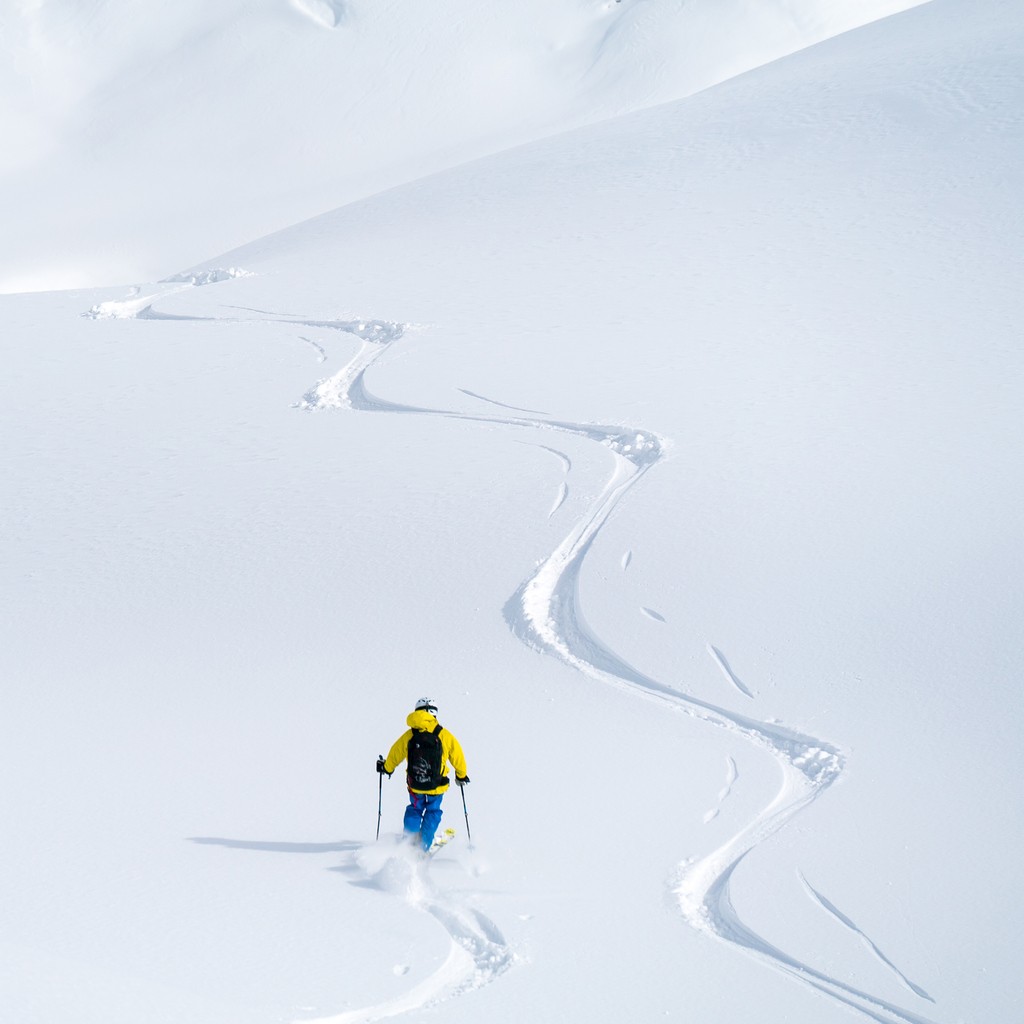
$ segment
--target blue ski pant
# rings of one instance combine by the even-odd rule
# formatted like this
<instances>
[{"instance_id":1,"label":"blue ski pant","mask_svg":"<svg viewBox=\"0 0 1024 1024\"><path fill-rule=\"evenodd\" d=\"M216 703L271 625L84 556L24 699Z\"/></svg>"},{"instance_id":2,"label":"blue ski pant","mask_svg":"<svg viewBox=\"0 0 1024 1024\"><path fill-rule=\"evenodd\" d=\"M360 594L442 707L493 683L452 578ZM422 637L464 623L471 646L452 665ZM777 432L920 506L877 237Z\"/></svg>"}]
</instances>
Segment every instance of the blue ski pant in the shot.
<instances>
[{"instance_id":1,"label":"blue ski pant","mask_svg":"<svg viewBox=\"0 0 1024 1024\"><path fill-rule=\"evenodd\" d=\"M409 790L410 801L405 811L404 818L404 831L409 835L419 834L424 849L429 849L441 820L442 814L441 805L443 794L432 795L413 792Z\"/></svg>"}]
</instances>

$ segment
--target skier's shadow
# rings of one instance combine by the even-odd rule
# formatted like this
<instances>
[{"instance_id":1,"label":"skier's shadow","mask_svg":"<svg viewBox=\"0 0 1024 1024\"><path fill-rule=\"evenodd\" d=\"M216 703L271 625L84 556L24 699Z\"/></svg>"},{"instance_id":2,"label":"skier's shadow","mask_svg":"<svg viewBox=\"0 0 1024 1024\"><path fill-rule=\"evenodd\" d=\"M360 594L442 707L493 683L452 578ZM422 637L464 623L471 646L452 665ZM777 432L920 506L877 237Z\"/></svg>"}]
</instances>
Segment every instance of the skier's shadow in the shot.
<instances>
[{"instance_id":1,"label":"skier's shadow","mask_svg":"<svg viewBox=\"0 0 1024 1024\"><path fill-rule=\"evenodd\" d=\"M187 837L187 841L202 845L220 846L232 849L291 854L307 854L352 853L367 846L364 842L348 840L324 843L305 843L274 841L258 841L234 839L221 837ZM365 872L352 858L348 858L344 863L329 866L326 870L346 875L348 883L358 887L376 889L381 887L374 881L367 878Z\"/></svg>"},{"instance_id":2,"label":"skier's shadow","mask_svg":"<svg viewBox=\"0 0 1024 1024\"><path fill-rule=\"evenodd\" d=\"M332 843L300 843L239 840L219 837L187 837L187 841L198 844L222 846L228 848L281 853L304 854L319 854L354 851L364 845L360 842L345 840Z\"/></svg>"},{"instance_id":3,"label":"skier's shadow","mask_svg":"<svg viewBox=\"0 0 1024 1024\"><path fill-rule=\"evenodd\" d=\"M356 859L355 852L375 845L351 840L322 843L305 843L274 841L258 841L234 839L221 837L186 837L187 841L202 845L220 846L232 849L262 852L293 854L325 854L336 853L349 854L341 862L332 864L324 869L345 876L347 883L355 887L381 891L389 891L390 884L387 878L378 878L374 872L368 877L367 868ZM389 849L387 844L382 843L379 848L385 856ZM396 838L395 850L401 847Z\"/></svg>"}]
</instances>

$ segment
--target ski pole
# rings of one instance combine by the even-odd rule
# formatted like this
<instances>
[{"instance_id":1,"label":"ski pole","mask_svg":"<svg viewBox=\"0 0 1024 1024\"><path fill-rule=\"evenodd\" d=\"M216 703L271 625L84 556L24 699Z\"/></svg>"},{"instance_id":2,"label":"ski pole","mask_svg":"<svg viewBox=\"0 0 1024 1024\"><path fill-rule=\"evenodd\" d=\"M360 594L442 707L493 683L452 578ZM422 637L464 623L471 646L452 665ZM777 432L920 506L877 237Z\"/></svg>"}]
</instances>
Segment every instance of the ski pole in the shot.
<instances>
[{"instance_id":1,"label":"ski pole","mask_svg":"<svg viewBox=\"0 0 1024 1024\"><path fill-rule=\"evenodd\" d=\"M378 808L378 818L377 825L376 840L379 840L382 809L382 793L383 773L381 769L383 762L383 755L379 755L378 760L379 793Z\"/></svg>"},{"instance_id":2,"label":"ski pole","mask_svg":"<svg viewBox=\"0 0 1024 1024\"><path fill-rule=\"evenodd\" d=\"M462 800L464 808L464 814L466 823L467 835L467 841L471 843L471 835L468 814L468 810L466 806L465 786L460 784L459 788L462 796Z\"/></svg>"}]
</instances>

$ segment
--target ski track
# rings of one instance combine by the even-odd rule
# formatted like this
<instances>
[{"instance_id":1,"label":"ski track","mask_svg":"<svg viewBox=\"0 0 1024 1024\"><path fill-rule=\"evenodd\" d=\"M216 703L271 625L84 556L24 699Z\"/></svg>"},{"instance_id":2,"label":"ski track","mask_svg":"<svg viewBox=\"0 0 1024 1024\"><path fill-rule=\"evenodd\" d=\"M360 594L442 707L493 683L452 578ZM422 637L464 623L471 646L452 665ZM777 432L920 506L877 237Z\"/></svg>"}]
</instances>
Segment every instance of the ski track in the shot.
<instances>
[{"instance_id":1,"label":"ski track","mask_svg":"<svg viewBox=\"0 0 1024 1024\"><path fill-rule=\"evenodd\" d=\"M494 406L512 411L545 416L550 415L543 411L524 408L504 403L487 397L475 392L463 388L459 388L460 393L477 400ZM562 453L557 452L555 453L561 455Z\"/></svg>"},{"instance_id":2,"label":"ski track","mask_svg":"<svg viewBox=\"0 0 1024 1024\"><path fill-rule=\"evenodd\" d=\"M545 445L535 444L531 446L538 448L551 454L558 460L565 475L569 474L572 468L572 461L566 453L558 449Z\"/></svg>"},{"instance_id":3,"label":"ski track","mask_svg":"<svg viewBox=\"0 0 1024 1024\"><path fill-rule=\"evenodd\" d=\"M432 916L448 934L450 947L444 964L404 994L376 1005L315 1018L304 1018L301 1024L372 1024L413 1010L429 1008L490 983L520 961L494 921L452 894L439 888L431 878L431 859L424 859L417 850L396 836L390 842L368 844L346 840L332 843L265 842L212 837L191 837L190 842L234 849L276 853L321 855L340 852L346 854L341 863L328 869L343 874L349 884L401 898L414 910ZM403 976L409 969L406 965L396 972Z\"/></svg>"},{"instance_id":4,"label":"ski track","mask_svg":"<svg viewBox=\"0 0 1024 1024\"><path fill-rule=\"evenodd\" d=\"M322 363L327 361L327 354L325 348L317 342L304 336L300 336L300 340L304 342L314 349L318 354L318 362Z\"/></svg>"},{"instance_id":5,"label":"ski track","mask_svg":"<svg viewBox=\"0 0 1024 1024\"><path fill-rule=\"evenodd\" d=\"M735 674L731 668L727 660L720 650L709 643L707 647L708 652L719 668L723 675L729 683L748 698L753 699L754 695L749 689Z\"/></svg>"},{"instance_id":6,"label":"ski track","mask_svg":"<svg viewBox=\"0 0 1024 1024\"><path fill-rule=\"evenodd\" d=\"M449 936L449 952L443 964L411 989L399 996L376 1005L303 1021L302 1024L370 1024L418 1009L428 1009L489 984L521 961L494 921L450 892L440 889L431 878L431 859L425 860L399 837L391 847L367 844L354 851L340 866L332 869L348 875L351 884L401 897L411 907L434 918Z\"/></svg>"},{"instance_id":7,"label":"ski track","mask_svg":"<svg viewBox=\"0 0 1024 1024\"><path fill-rule=\"evenodd\" d=\"M572 467L572 461L566 453L552 447L544 445L532 445L551 454L559 461L563 472L563 479L560 483L554 502L547 515L550 520L558 510L567 500L569 493L568 477ZM463 392L469 394L470 392Z\"/></svg>"},{"instance_id":8,"label":"ski track","mask_svg":"<svg viewBox=\"0 0 1024 1024\"><path fill-rule=\"evenodd\" d=\"M809 883L803 873L797 873L800 880L808 894L822 909L848 929L853 932L880 962L894 974L902 985L917 996L930 1002L935 1001L928 992L910 980L903 972L899 970L890 958L885 955L876 943L857 926L854 922L829 900Z\"/></svg>"},{"instance_id":9,"label":"ski track","mask_svg":"<svg viewBox=\"0 0 1024 1024\"><path fill-rule=\"evenodd\" d=\"M568 496L568 487L567 483L563 481L560 485L554 503L548 513L548 518L551 518L564 503Z\"/></svg>"},{"instance_id":10,"label":"ski track","mask_svg":"<svg viewBox=\"0 0 1024 1024\"><path fill-rule=\"evenodd\" d=\"M363 380L368 369L411 325L379 320L316 320L267 312L257 322L338 330L361 339L357 354L332 377L320 380L295 406L310 411L337 409L435 416L471 422L570 434L592 440L613 454L613 471L603 491L562 541L507 600L502 613L511 631L527 646L551 656L592 679L738 735L770 754L782 770L782 785L771 803L722 845L702 857L682 862L672 886L682 916L691 927L744 953L879 1024L931 1024L935 1022L839 980L785 953L743 924L730 898L732 876L746 856L824 794L845 770L845 754L835 746L772 721L760 721L717 706L643 673L618 655L590 631L579 607L582 566L597 536L623 498L662 459L669 442L655 434L626 427L560 421L541 413L518 416L484 415L393 403L370 394ZM317 1024L364 1024L433 1005L490 983L518 961L492 922L482 929L481 918L432 891L421 873L405 893L410 904L431 914L447 930L453 945L444 966L403 996L378 1006L318 1019ZM155 296L136 296L95 306L84 317L211 321L221 323L254 322L254 318L195 317L155 312L152 302L200 282L192 281ZM722 654L708 644L709 651L733 686L752 696L730 670ZM529 413L467 391L463 393L506 411ZM877 948L843 916L838 917L877 953ZM910 990L923 999L931 998L897 971ZM621 564L625 570L632 555L628 551Z\"/></svg>"},{"instance_id":11,"label":"ski track","mask_svg":"<svg viewBox=\"0 0 1024 1024\"><path fill-rule=\"evenodd\" d=\"M731 794L733 786L738 779L738 769L735 760L730 756L726 757L726 780L725 785L718 795L716 806L704 815L703 823L708 824L718 817L723 803Z\"/></svg>"}]
</instances>

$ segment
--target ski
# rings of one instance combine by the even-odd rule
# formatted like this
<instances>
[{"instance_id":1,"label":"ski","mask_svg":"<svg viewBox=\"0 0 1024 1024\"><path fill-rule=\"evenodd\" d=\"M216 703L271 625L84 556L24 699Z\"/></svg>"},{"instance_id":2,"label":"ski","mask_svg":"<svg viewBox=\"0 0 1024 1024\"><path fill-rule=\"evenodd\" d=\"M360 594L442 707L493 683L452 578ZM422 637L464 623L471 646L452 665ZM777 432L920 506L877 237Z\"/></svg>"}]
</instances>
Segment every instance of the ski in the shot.
<instances>
[{"instance_id":1,"label":"ski","mask_svg":"<svg viewBox=\"0 0 1024 1024\"><path fill-rule=\"evenodd\" d=\"M447 828L436 835L428 852L432 855L437 851L449 843L456 836L456 830L453 828Z\"/></svg>"}]
</instances>

